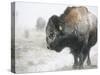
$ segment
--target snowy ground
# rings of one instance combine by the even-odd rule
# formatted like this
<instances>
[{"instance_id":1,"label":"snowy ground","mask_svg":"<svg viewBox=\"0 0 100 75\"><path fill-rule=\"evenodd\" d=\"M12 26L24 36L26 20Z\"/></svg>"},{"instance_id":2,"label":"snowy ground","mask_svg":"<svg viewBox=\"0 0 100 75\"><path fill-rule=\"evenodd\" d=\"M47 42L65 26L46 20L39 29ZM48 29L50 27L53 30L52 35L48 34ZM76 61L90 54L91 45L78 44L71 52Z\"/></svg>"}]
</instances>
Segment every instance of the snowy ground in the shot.
<instances>
[{"instance_id":1,"label":"snowy ground","mask_svg":"<svg viewBox=\"0 0 100 75\"><path fill-rule=\"evenodd\" d=\"M15 48L15 59L16 57L15 61L16 65L15 64L16 69L16 73L20 73L33 72L37 72L52 71L67 70L73 69L72 68L73 61L73 57L70 53L70 49L68 48L63 49L62 52L58 53L54 51L50 50L49 50L46 48L45 33L40 31L31 31L28 38L26 38L23 36L25 35L20 33L20 35L18 34L15 39L16 39L15 42L16 47ZM85 66L85 68L96 68L97 64L97 54L98 56L97 49L97 44L91 49L90 58L91 56L92 66L88 67L89 66Z\"/></svg>"}]
</instances>

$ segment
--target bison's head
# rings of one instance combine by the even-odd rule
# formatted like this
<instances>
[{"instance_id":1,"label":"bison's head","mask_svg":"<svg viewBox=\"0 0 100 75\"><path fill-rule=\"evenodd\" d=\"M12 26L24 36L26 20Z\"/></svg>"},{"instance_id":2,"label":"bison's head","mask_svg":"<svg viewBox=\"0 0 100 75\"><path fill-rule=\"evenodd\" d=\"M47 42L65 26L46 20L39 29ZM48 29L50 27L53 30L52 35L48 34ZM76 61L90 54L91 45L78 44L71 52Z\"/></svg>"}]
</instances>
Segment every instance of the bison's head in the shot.
<instances>
[{"instance_id":1,"label":"bison's head","mask_svg":"<svg viewBox=\"0 0 100 75\"><path fill-rule=\"evenodd\" d=\"M62 20L61 22L61 20L58 16L54 15L51 17L50 18L47 25L46 30L46 36L47 48L53 50L58 51L56 52L60 52L66 45L66 40L68 44L67 36L68 38L68 35L64 33L64 24Z\"/></svg>"}]
</instances>

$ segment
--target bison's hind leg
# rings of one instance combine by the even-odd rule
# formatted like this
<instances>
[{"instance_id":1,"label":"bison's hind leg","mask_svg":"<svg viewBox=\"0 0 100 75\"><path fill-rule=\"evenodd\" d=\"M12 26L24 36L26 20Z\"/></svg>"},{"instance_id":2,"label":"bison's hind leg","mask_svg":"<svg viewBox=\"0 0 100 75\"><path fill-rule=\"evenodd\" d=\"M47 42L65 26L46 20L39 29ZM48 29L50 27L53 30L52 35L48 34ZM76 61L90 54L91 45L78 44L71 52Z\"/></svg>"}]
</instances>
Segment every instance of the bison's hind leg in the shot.
<instances>
[{"instance_id":1,"label":"bison's hind leg","mask_svg":"<svg viewBox=\"0 0 100 75\"><path fill-rule=\"evenodd\" d=\"M87 61L87 65L90 66L91 65L91 61L89 53L88 52Z\"/></svg>"},{"instance_id":2,"label":"bison's hind leg","mask_svg":"<svg viewBox=\"0 0 100 75\"><path fill-rule=\"evenodd\" d=\"M84 48L84 51L82 48L82 50L79 57L79 69L85 68L83 66L84 62L88 56L88 58L87 61L90 66L91 63L89 55L90 49L91 48L88 47Z\"/></svg>"}]
</instances>

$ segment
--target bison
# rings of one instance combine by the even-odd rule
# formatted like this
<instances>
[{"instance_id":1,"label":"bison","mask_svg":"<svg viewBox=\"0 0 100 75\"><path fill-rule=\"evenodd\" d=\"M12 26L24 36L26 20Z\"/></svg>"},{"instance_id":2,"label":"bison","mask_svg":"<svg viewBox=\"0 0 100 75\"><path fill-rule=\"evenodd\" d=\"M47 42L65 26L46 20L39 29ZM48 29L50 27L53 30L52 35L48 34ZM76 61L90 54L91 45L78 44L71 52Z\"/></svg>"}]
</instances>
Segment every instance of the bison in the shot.
<instances>
[{"instance_id":1,"label":"bison","mask_svg":"<svg viewBox=\"0 0 100 75\"><path fill-rule=\"evenodd\" d=\"M80 6L77 7L73 6L71 7L67 7L67 8L64 12L64 13L59 16L55 15L51 16L49 19L48 23L46 27L46 36L47 48L51 50L56 50L54 51L58 52L62 51L63 48L68 47L69 47L74 58L74 62L73 67L76 68L83 68L83 65L86 58L88 58L87 63L89 66L91 63L90 59L89 54L91 47L95 45L97 41L97 17L91 12L86 8L88 7Z\"/></svg>"}]
</instances>

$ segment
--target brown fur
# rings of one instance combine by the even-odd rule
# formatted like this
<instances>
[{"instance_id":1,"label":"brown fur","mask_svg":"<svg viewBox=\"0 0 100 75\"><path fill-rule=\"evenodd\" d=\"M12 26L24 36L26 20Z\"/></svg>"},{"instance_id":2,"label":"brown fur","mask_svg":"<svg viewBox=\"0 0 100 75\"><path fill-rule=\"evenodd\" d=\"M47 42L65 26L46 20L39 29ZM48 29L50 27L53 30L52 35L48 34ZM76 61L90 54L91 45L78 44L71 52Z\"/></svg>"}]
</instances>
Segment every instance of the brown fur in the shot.
<instances>
[{"instance_id":1,"label":"brown fur","mask_svg":"<svg viewBox=\"0 0 100 75\"><path fill-rule=\"evenodd\" d=\"M78 24L83 18L84 15L85 17L88 12L88 9L86 7L82 6L79 7L68 7L66 11L63 13L65 14L64 18L65 24L66 22L68 26L69 24L72 28L74 24L75 27L75 25L79 25Z\"/></svg>"}]
</instances>

